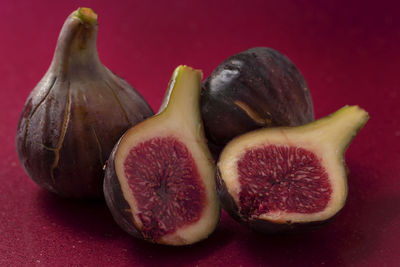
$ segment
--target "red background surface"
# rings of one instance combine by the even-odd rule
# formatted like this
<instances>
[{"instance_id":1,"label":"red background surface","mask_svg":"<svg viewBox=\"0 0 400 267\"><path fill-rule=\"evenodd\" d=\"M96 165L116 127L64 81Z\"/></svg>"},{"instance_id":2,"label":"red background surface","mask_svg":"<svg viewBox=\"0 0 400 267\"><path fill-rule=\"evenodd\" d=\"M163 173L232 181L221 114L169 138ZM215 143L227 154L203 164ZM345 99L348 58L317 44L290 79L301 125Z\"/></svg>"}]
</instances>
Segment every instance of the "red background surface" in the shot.
<instances>
[{"instance_id":1,"label":"red background surface","mask_svg":"<svg viewBox=\"0 0 400 267\"><path fill-rule=\"evenodd\" d=\"M0 2L0 81L0 266L261 266L398 266L400 262L400 72L400 24L397 1L242 1L103 1L99 2L55 1L13 1ZM73 201L59 198L38 188L23 171L16 156L14 141L17 121L26 97L46 71L52 57L59 31L66 17L79 6L91 6L99 15L98 49L102 62L137 88L157 111L172 71L180 63L203 69L206 77L222 61L233 54L254 46L269 46L287 55L302 71L312 92L317 118L328 114L346 104L357 104L369 111L371 119L347 151L347 162L350 169L348 202L343 211L334 222L319 231L299 236L272 236L256 234L242 227L223 213L220 224L213 235L203 242L189 247L174 248L151 245L132 238L119 229L103 203Z\"/></svg>"}]
</instances>

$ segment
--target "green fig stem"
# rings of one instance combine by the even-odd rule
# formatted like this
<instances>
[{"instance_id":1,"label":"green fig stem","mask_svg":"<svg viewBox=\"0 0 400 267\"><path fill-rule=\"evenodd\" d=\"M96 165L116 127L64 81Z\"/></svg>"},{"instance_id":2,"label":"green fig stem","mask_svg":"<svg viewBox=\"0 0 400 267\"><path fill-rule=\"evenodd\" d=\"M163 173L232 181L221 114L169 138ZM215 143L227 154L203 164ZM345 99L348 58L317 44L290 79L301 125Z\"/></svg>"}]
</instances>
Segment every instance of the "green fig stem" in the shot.
<instances>
[{"instance_id":1,"label":"green fig stem","mask_svg":"<svg viewBox=\"0 0 400 267\"><path fill-rule=\"evenodd\" d=\"M52 63L50 67L62 77L75 72L84 72L81 70L96 70L97 67L102 66L98 57L96 41L97 41L97 15L91 8L79 8L68 16L60 32L55 51Z\"/></svg>"},{"instance_id":2,"label":"green fig stem","mask_svg":"<svg viewBox=\"0 0 400 267\"><path fill-rule=\"evenodd\" d=\"M344 152L353 139L369 119L368 113L363 109L357 106L345 106L330 115L304 126L308 128L321 137L319 138L324 142L329 142L335 147Z\"/></svg>"},{"instance_id":3,"label":"green fig stem","mask_svg":"<svg viewBox=\"0 0 400 267\"><path fill-rule=\"evenodd\" d=\"M81 20L83 23L87 23L93 25L97 24L97 14L90 8L83 7L79 8L70 15Z\"/></svg>"}]
</instances>

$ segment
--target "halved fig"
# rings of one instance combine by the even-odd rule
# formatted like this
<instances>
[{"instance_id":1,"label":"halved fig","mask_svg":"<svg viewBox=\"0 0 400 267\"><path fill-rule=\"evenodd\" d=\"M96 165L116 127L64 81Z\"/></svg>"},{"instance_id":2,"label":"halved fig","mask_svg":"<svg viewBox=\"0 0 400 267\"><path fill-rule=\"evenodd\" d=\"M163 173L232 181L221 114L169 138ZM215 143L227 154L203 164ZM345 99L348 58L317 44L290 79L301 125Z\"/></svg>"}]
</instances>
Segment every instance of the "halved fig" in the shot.
<instances>
[{"instance_id":1,"label":"halved fig","mask_svg":"<svg viewBox=\"0 0 400 267\"><path fill-rule=\"evenodd\" d=\"M243 135L232 140L223 150L218 163L216 176L218 191L223 207L232 217L256 230L263 232L277 232L313 228L331 220L345 205L347 194L347 175L344 157L345 150L353 139L369 118L368 113L357 106L346 106L329 116L305 125L292 127L281 127L256 130Z\"/></svg>"},{"instance_id":2,"label":"halved fig","mask_svg":"<svg viewBox=\"0 0 400 267\"><path fill-rule=\"evenodd\" d=\"M202 72L186 66L179 66L174 73L159 113L127 131L115 147L107 164L104 187L105 199L116 221L124 230L133 235L154 243L173 245L185 245L197 242L209 236L213 231L219 221L220 209L215 186L215 168L212 157L207 146L199 109Z\"/></svg>"}]
</instances>

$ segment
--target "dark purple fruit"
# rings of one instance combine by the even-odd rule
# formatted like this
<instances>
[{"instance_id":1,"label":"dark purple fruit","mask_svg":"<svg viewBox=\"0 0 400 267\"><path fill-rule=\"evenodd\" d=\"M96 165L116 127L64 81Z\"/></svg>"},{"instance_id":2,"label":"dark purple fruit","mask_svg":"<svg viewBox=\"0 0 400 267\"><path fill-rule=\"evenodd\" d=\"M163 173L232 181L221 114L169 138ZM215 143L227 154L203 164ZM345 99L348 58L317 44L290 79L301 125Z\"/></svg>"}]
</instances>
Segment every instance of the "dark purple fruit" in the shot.
<instances>
[{"instance_id":1,"label":"dark purple fruit","mask_svg":"<svg viewBox=\"0 0 400 267\"><path fill-rule=\"evenodd\" d=\"M217 165L217 181L218 191L223 207L232 217L256 230L263 232L277 232L311 228L331 220L345 205L347 194L347 176L344 155L346 149L352 140L369 118L366 111L356 106L346 106L331 115L303 126L289 127L281 127L255 130L234 139L224 148Z\"/></svg>"},{"instance_id":2,"label":"dark purple fruit","mask_svg":"<svg viewBox=\"0 0 400 267\"><path fill-rule=\"evenodd\" d=\"M28 97L21 115L16 136L16 144L18 155L22 165L29 176L40 186L55 193L69 197L103 197L102 187L104 174L102 168L115 143L128 128L153 114L152 110L143 98L125 81L115 75L100 62L97 52L96 44L97 30L97 16L90 8L79 8L67 18L60 33L52 63L44 76Z\"/></svg>"},{"instance_id":3,"label":"dark purple fruit","mask_svg":"<svg viewBox=\"0 0 400 267\"><path fill-rule=\"evenodd\" d=\"M210 144L210 148L217 156L226 143L236 136L261 127L292 126L304 124L314 120L313 106L310 92L302 74L289 59L277 51L270 48L256 47L239 53L222 62L204 82L201 99L201 109L206 135Z\"/></svg>"},{"instance_id":4,"label":"dark purple fruit","mask_svg":"<svg viewBox=\"0 0 400 267\"><path fill-rule=\"evenodd\" d=\"M206 144L199 108L202 72L185 66L179 66L174 73L159 113L127 131L115 147L108 161L105 178L104 188L105 198L115 220L126 232L150 242L175 246L192 244L209 236L213 231L219 220L220 209L217 197L214 177L215 169L211 155Z\"/></svg>"}]
</instances>

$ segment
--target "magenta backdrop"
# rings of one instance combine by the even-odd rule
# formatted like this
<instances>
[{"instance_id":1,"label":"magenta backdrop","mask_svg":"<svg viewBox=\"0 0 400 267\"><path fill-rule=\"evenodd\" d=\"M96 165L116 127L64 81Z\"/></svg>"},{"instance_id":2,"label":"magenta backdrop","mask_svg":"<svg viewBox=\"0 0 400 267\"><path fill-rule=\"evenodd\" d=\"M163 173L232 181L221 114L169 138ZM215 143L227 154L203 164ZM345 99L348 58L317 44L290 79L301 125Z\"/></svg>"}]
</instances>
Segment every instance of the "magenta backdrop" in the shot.
<instances>
[{"instance_id":1,"label":"magenta backdrop","mask_svg":"<svg viewBox=\"0 0 400 267\"><path fill-rule=\"evenodd\" d=\"M400 262L400 54L400 7L397 1L311 1L304 0L258 1L176 1L14 1L0 1L0 71L2 84L0 96L0 266L315 266L398 266ZM138 89L156 111L159 106L172 71L178 64L186 64L203 70L206 77L222 61L233 54L254 46L269 46L287 55L302 71L312 92L317 119L347 104L357 104L369 111L371 119L350 147L346 155L350 170L348 203L334 222L319 231L299 236L270 236L253 233L232 220L224 213L214 234L204 242L188 247L174 248L151 245L132 238L119 229L103 203L85 203L58 198L38 188L25 174L17 159L14 142L17 121L26 97L45 72L50 63L59 31L65 18L80 5L92 7L99 15L98 49L103 63Z\"/></svg>"}]
</instances>

